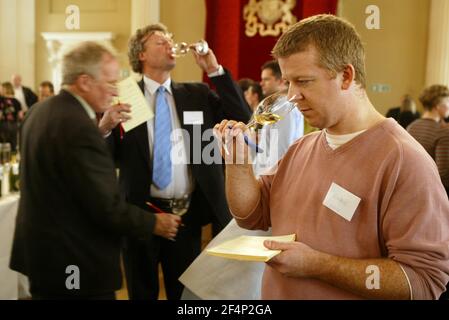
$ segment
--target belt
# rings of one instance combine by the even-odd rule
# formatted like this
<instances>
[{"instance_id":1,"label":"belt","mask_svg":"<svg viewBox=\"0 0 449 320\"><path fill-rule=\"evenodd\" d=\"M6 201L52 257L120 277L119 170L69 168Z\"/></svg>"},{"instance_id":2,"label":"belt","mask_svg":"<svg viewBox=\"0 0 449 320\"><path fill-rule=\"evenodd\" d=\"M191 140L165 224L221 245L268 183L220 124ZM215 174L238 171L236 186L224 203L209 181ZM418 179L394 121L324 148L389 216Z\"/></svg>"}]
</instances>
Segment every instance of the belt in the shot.
<instances>
[{"instance_id":1,"label":"belt","mask_svg":"<svg viewBox=\"0 0 449 320\"><path fill-rule=\"evenodd\" d=\"M190 205L191 196L189 195L182 198L172 198L168 199L162 198L158 198L150 197L149 200L150 203L160 209L164 212L172 213L176 214L181 215L185 214L188 210Z\"/></svg>"}]
</instances>

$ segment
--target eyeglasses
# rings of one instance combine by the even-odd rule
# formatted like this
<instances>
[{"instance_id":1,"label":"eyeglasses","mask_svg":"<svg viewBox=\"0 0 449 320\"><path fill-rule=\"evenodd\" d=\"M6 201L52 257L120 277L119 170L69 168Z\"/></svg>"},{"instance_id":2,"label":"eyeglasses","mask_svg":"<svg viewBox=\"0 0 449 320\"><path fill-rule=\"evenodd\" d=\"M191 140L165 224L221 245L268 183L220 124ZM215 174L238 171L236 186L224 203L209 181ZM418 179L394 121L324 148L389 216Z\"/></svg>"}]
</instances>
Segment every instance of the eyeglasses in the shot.
<instances>
[{"instance_id":1,"label":"eyeglasses","mask_svg":"<svg viewBox=\"0 0 449 320\"><path fill-rule=\"evenodd\" d=\"M174 35L171 33L167 33L163 34L162 31L155 31L150 33L143 38L141 42L142 47L144 47L150 37L157 32L160 32L159 37L161 38L157 40L156 44L164 44L164 45L168 44L172 45L174 41L173 42Z\"/></svg>"},{"instance_id":2,"label":"eyeglasses","mask_svg":"<svg viewBox=\"0 0 449 320\"><path fill-rule=\"evenodd\" d=\"M117 91L118 89L118 85L117 81L106 81L98 79L93 76L89 74L83 74L83 75L88 77L92 79L95 82L99 84L104 85L110 90L113 91L111 90Z\"/></svg>"}]
</instances>

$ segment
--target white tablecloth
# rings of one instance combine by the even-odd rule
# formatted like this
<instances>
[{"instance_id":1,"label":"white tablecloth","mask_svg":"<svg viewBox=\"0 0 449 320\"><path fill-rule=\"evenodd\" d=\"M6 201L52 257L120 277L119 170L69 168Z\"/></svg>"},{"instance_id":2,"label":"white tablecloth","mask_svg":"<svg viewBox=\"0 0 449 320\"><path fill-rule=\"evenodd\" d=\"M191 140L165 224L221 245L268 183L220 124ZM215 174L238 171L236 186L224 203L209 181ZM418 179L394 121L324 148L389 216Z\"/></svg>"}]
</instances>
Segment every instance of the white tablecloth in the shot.
<instances>
[{"instance_id":1,"label":"white tablecloth","mask_svg":"<svg viewBox=\"0 0 449 320\"><path fill-rule=\"evenodd\" d=\"M0 300L4 300L9 299L13 300L19 298L19 281L25 281L24 277L9 269L10 254L11 252L13 236L15 227L15 221L18 209L19 195L16 194L15 194L0 198Z\"/></svg>"}]
</instances>

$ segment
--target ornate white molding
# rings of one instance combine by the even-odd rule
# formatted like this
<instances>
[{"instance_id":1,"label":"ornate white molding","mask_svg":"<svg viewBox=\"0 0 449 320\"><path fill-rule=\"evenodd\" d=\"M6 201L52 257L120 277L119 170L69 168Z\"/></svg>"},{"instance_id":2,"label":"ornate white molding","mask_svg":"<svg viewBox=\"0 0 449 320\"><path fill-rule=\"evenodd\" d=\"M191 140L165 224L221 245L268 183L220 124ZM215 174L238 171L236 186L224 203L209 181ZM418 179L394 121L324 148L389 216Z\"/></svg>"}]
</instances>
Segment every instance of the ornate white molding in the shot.
<instances>
[{"instance_id":1,"label":"ornate white molding","mask_svg":"<svg viewBox=\"0 0 449 320\"><path fill-rule=\"evenodd\" d=\"M61 66L62 58L67 49L80 42L85 41L94 41L99 42L110 48L114 48L112 42L115 37L114 33L108 32L45 32L41 34L45 41L49 53L48 60L52 69L52 81L55 87L55 92L59 91L61 84Z\"/></svg>"}]
</instances>

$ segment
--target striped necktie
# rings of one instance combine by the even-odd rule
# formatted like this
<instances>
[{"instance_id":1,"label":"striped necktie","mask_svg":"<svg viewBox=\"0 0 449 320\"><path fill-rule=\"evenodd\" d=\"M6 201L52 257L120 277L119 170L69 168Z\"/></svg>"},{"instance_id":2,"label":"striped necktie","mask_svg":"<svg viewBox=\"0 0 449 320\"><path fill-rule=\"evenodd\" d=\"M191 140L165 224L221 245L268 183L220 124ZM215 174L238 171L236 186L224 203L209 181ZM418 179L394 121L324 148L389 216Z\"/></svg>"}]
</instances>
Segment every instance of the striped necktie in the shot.
<instances>
[{"instance_id":1,"label":"striped necktie","mask_svg":"<svg viewBox=\"0 0 449 320\"><path fill-rule=\"evenodd\" d=\"M162 86L158 88L156 96L155 125L154 132L153 167L153 182L159 190L163 190L169 185L172 179L172 172L171 151L172 147L170 137L172 129L171 121L170 110L165 94L166 89Z\"/></svg>"}]
</instances>

